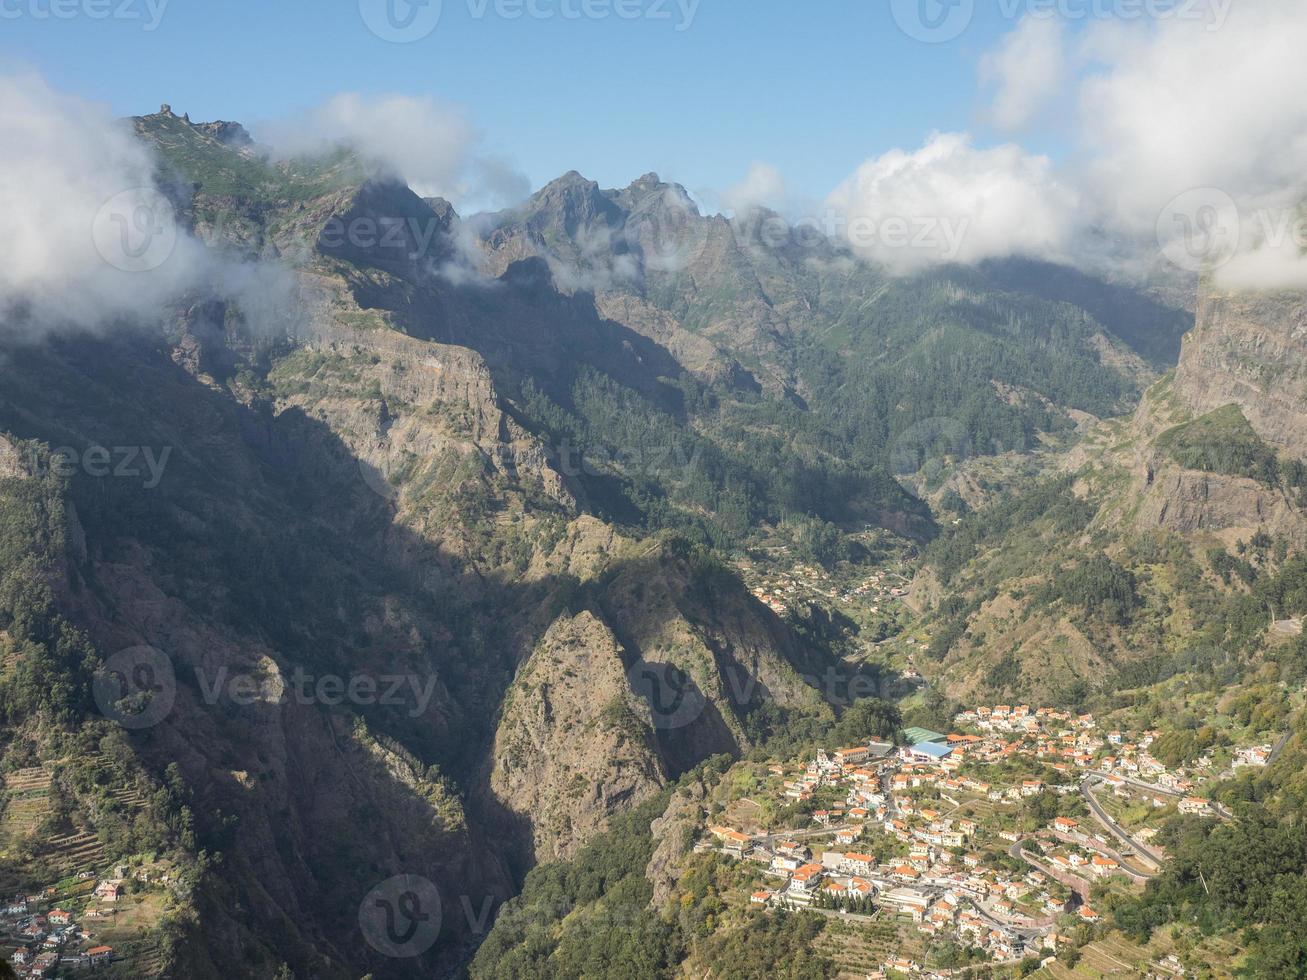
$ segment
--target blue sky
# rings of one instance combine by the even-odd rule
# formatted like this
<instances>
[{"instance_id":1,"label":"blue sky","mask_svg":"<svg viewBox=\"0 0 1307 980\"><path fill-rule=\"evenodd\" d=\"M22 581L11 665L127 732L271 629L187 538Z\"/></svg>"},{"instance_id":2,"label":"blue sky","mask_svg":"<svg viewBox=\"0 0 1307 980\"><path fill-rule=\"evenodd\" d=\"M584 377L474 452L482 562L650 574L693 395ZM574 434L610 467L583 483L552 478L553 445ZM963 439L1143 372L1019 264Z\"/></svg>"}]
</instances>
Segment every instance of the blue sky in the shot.
<instances>
[{"instance_id":1,"label":"blue sky","mask_svg":"<svg viewBox=\"0 0 1307 980\"><path fill-rule=\"evenodd\" d=\"M976 63L1013 24L988 0L960 38L932 45L907 37L896 24L888 0L702 0L687 30L673 0L666 19L503 19L492 4L482 17L472 15L474 0L446 0L435 32L413 44L380 41L364 24L357 0L169 0L154 31L144 31L148 0L112 0L140 19L93 19L82 12L63 20L41 16L52 0L3 0L10 17L0 21L0 58L37 68L56 87L107 102L121 115L152 111L164 100L194 119L231 118L247 122L289 115L342 91L430 96L462 107L482 136L485 149L510 159L536 186L572 168L607 185L623 184L651 169L705 195L739 182L752 161L765 161L782 171L793 193L821 198L865 160L897 146L914 150L932 130L974 131L985 141ZM540 0L543 9L556 12L569 0ZM1023 139L1030 149L1049 150L1036 137Z\"/></svg>"}]
</instances>

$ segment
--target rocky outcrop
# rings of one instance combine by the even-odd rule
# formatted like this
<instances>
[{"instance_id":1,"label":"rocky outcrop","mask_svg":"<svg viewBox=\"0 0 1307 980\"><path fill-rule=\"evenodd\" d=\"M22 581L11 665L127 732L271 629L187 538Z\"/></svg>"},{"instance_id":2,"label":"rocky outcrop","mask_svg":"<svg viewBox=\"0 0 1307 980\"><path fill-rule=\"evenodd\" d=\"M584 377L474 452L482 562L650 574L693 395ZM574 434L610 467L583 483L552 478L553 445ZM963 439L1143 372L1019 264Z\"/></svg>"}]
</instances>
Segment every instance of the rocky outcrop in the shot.
<instances>
[{"instance_id":1,"label":"rocky outcrop","mask_svg":"<svg viewBox=\"0 0 1307 980\"><path fill-rule=\"evenodd\" d=\"M1304 543L1304 518L1300 509L1281 491L1271 489L1250 479L1186 470L1170 465L1156 474L1151 485L1144 490L1137 514L1137 526L1142 529L1161 528L1183 534L1233 532L1235 538L1247 538L1260 531Z\"/></svg>"},{"instance_id":2,"label":"rocky outcrop","mask_svg":"<svg viewBox=\"0 0 1307 980\"><path fill-rule=\"evenodd\" d=\"M647 740L646 709L630 688L624 651L607 625L592 611L584 611L574 616L563 615L553 624L519 672L505 700L493 750L492 792L507 809L530 819L536 861L548 861L569 857L605 825L611 815L634 807L657 791L667 781L661 762Z\"/></svg>"},{"instance_id":3,"label":"rocky outcrop","mask_svg":"<svg viewBox=\"0 0 1307 980\"><path fill-rule=\"evenodd\" d=\"M239 122L218 120L214 121L193 124L196 130L216 140L224 145L239 149L244 149L252 146L253 142L248 132Z\"/></svg>"},{"instance_id":4,"label":"rocky outcrop","mask_svg":"<svg viewBox=\"0 0 1307 980\"><path fill-rule=\"evenodd\" d=\"M489 783L498 804L531 827L536 862L572 853L614 815L643 801L665 783L717 754L738 755L750 747L746 717L766 703L813 716L830 715L817 688L822 668L807 661L790 633L725 570L699 567L676 546L657 541L637 545L610 538L607 561L593 561L604 538L599 522L584 518L574 523L551 561L568 560L570 572L596 575L585 591L594 601L577 615L564 612L553 621L519 670L498 724Z\"/></svg>"},{"instance_id":5,"label":"rocky outcrop","mask_svg":"<svg viewBox=\"0 0 1307 980\"><path fill-rule=\"evenodd\" d=\"M0 478L22 478L28 475L22 455L13 442L0 435Z\"/></svg>"},{"instance_id":6,"label":"rocky outcrop","mask_svg":"<svg viewBox=\"0 0 1307 980\"><path fill-rule=\"evenodd\" d=\"M1278 449L1301 458L1307 456L1307 300L1300 294L1221 293L1207 290L1200 297L1195 328L1185 339L1175 381L1175 392L1196 417L1229 404L1237 404L1259 435Z\"/></svg>"},{"instance_id":7,"label":"rocky outcrop","mask_svg":"<svg viewBox=\"0 0 1307 980\"><path fill-rule=\"evenodd\" d=\"M708 795L708 788L704 780L692 780L676 789L664 813L650 824L651 835L656 845L644 874L653 886L652 906L656 909L661 908L671 896L680 877L682 863L691 850L698 829L703 823L706 810L705 801Z\"/></svg>"}]
</instances>

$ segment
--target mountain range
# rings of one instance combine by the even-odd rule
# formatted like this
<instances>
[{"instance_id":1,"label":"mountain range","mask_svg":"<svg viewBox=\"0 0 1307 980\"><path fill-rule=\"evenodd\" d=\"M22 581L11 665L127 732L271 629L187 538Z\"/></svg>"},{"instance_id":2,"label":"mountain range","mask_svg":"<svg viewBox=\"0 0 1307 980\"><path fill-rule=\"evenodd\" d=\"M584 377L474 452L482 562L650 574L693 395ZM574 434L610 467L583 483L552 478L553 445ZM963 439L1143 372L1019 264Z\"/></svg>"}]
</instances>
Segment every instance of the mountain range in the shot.
<instances>
[{"instance_id":1,"label":"mountain range","mask_svg":"<svg viewBox=\"0 0 1307 980\"><path fill-rule=\"evenodd\" d=\"M1141 704L1172 678L1214 672L1230 683L1301 684L1270 624L1307 613L1300 557L1307 542L1307 314L1300 296L1229 295L1195 282L1192 297L1025 258L895 275L768 212L703 216L687 192L650 174L612 191L569 172L509 211L462 216L347 152L277 163L234 122L192 123L166 109L131 121L186 232L243 269L280 268L293 302L259 305L212 289L108 328L9 341L0 355L0 616L3 762L12 800L0 821L0 876L9 895L81 870L65 842L88 840L94 863L157 869L177 885L124 947L132 974L199 978L452 976L515 942L491 923L529 878L594 857L593 844L639 823L654 895L675 866L689 813L725 760L828 737L853 708L846 694L862 679L924 723L977 696ZM892 554L910 563L914 685L858 638L858 626L813 606L776 611L746 586L738 564L779 544L799 561L872 567ZM441 897L433 941L415 957L389 955L367 925L373 890L405 875L431 882ZM32 805L13 806L17 772L49 774Z\"/></svg>"}]
</instances>

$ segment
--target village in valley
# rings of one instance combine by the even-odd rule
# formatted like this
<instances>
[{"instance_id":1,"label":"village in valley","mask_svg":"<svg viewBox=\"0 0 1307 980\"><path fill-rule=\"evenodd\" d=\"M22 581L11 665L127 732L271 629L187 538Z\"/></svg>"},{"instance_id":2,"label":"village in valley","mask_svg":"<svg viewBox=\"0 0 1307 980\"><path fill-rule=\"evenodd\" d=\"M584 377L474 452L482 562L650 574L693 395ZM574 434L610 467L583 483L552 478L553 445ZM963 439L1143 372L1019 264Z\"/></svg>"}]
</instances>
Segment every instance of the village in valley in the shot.
<instances>
[{"instance_id":1,"label":"village in valley","mask_svg":"<svg viewBox=\"0 0 1307 980\"><path fill-rule=\"evenodd\" d=\"M1162 868L1167 856L1155 839L1160 823L1177 812L1228 818L1226 810L1202 796L1201 784L1220 775L1205 758L1189 769L1168 769L1148 751L1159 732L1104 730L1092 715L1028 705L995 705L962 710L949 734L908 727L896 743L873 741L816 752L816 757L791 763L741 763L743 792L723 806L696 850L719 853L748 872L747 904L775 914L817 914L841 921L847 942L841 977L949 976L979 965L1037 965L1041 976L1068 976L1058 959L1075 931L1083 941L1104 918L1094 904L1101 896L1135 892ZM1098 942L1062 958L1104 957L1103 974L1139 961L1157 978L1186 975L1180 958L1168 950L1114 950ZM1238 750L1230 766L1267 766L1276 747L1260 744Z\"/></svg>"},{"instance_id":2,"label":"village in valley","mask_svg":"<svg viewBox=\"0 0 1307 980\"><path fill-rule=\"evenodd\" d=\"M115 906L124 895L123 879L107 879L96 882L90 872L78 874L79 882L90 882L89 899L79 915L59 906L59 899L68 895L68 891L53 885L36 894L9 896L0 912L0 924L5 930L12 945L8 959L19 977L41 978L59 976L59 971L92 970L112 963L114 948L97 941L94 928L101 920L112 918L116 912Z\"/></svg>"},{"instance_id":3,"label":"village in valley","mask_svg":"<svg viewBox=\"0 0 1307 980\"><path fill-rule=\"evenodd\" d=\"M112 862L97 834L88 832L46 831L53 821L58 794L51 766L18 768L3 774L6 805L0 823L6 885L0 896L0 952L19 978L151 976L160 962L155 929L182 882L175 866L155 855L143 854L124 861ZM104 803L127 815L146 805L137 789L109 788ZM30 870L44 869L44 883L40 875L14 874L17 865Z\"/></svg>"}]
</instances>

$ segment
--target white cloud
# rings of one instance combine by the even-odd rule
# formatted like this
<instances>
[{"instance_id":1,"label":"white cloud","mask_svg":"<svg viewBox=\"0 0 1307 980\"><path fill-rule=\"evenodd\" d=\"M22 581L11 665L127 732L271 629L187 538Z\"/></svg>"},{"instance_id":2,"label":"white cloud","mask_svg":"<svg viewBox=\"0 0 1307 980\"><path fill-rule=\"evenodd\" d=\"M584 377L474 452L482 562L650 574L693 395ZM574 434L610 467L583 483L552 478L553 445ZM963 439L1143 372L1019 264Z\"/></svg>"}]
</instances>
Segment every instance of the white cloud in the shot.
<instances>
[{"instance_id":1,"label":"white cloud","mask_svg":"<svg viewBox=\"0 0 1307 980\"><path fill-rule=\"evenodd\" d=\"M1155 16L1027 17L981 62L981 77L996 88L988 116L999 127L1017 130L1043 118L1051 97L1072 129L1072 149L1055 179L1077 189L1085 208L1077 218L1081 230L1114 239L1146 265L1160 254L1190 273L1220 265L1218 280L1274 287L1303 280L1296 250L1266 239L1265 227L1285 223L1307 195L1307 80L1307 5L1268 0L1161 7ZM1076 233L1076 261L1094 266L1104 256L1085 247L1095 235Z\"/></svg>"},{"instance_id":2,"label":"white cloud","mask_svg":"<svg viewBox=\"0 0 1307 980\"><path fill-rule=\"evenodd\" d=\"M1053 17L1027 15L1001 43L998 49L982 58L980 72L983 81L997 88L987 117L1000 129L1012 131L1028 126L1059 96L1066 72L1066 57L1064 47L1064 24Z\"/></svg>"},{"instance_id":3,"label":"white cloud","mask_svg":"<svg viewBox=\"0 0 1307 980\"><path fill-rule=\"evenodd\" d=\"M1086 177L1096 197L1108 206L1111 219L1127 228L1148 229L1171 198L1196 188L1213 187L1230 195L1244 208L1287 202L1301 193L1307 169L1307 60L1307 5L1269 0L1246 0L1236 5L1220 30L1203 19L1169 18L1150 25L1112 28L1112 46L1103 43L1100 30L1090 31L1085 50L1100 62L1083 82L1080 99L1083 151L1089 162Z\"/></svg>"},{"instance_id":4,"label":"white cloud","mask_svg":"<svg viewBox=\"0 0 1307 980\"><path fill-rule=\"evenodd\" d=\"M1307 282L1307 273L1295 248L1267 239L1307 195L1307 106L1300 94L1307 89L1307 6L1266 0L1240 0L1219 25L1205 19L1169 18L1152 25L1100 26L1086 34L1083 58L1092 63L1080 90L1082 178L1087 194L1104 209L1104 223L1142 237L1157 231L1158 244L1169 255L1178 248L1175 228L1200 229L1214 214L1211 208L1167 222L1187 202L1224 198L1242 226L1234 257L1217 250L1218 281L1232 288L1285 288Z\"/></svg>"},{"instance_id":5,"label":"white cloud","mask_svg":"<svg viewBox=\"0 0 1307 980\"><path fill-rule=\"evenodd\" d=\"M1248 250L1237 255L1227 264L1216 270L1214 280L1219 288L1237 291L1258 291L1307 290L1307 261L1299 248L1289 245L1280 245Z\"/></svg>"},{"instance_id":6,"label":"white cloud","mask_svg":"<svg viewBox=\"0 0 1307 980\"><path fill-rule=\"evenodd\" d=\"M56 91L35 73L0 75L0 285L0 330L38 332L69 327L102 327L119 321L152 322L168 303L191 291L231 291L266 313L278 292L284 295L287 283L270 270L257 270L218 259L178 224L172 205L155 186L156 159L125 123L113 118L106 107Z\"/></svg>"},{"instance_id":7,"label":"white cloud","mask_svg":"<svg viewBox=\"0 0 1307 980\"><path fill-rule=\"evenodd\" d=\"M419 196L444 198L465 210L470 203L501 207L517 203L529 192L529 181L499 157L476 153L480 136L461 110L431 98L393 94L373 97L343 92L295 117L259 125L254 134L280 156L315 155L337 145L349 145L378 172L403 179Z\"/></svg>"},{"instance_id":8,"label":"white cloud","mask_svg":"<svg viewBox=\"0 0 1307 980\"><path fill-rule=\"evenodd\" d=\"M1047 157L1031 155L1012 144L982 150L973 146L969 135L952 133L933 135L921 149L911 154L898 149L866 162L828 198L828 206L837 213L852 245L862 254L901 272L942 261L972 263L1013 254L1025 254L1054 259L1066 256L1078 225L1078 199L1074 191L1057 181Z\"/></svg>"},{"instance_id":9,"label":"white cloud","mask_svg":"<svg viewBox=\"0 0 1307 980\"><path fill-rule=\"evenodd\" d=\"M721 204L738 215L759 207L778 210L784 207L787 197L786 185L780 172L773 166L755 161L750 166L743 180L722 193Z\"/></svg>"}]
</instances>

